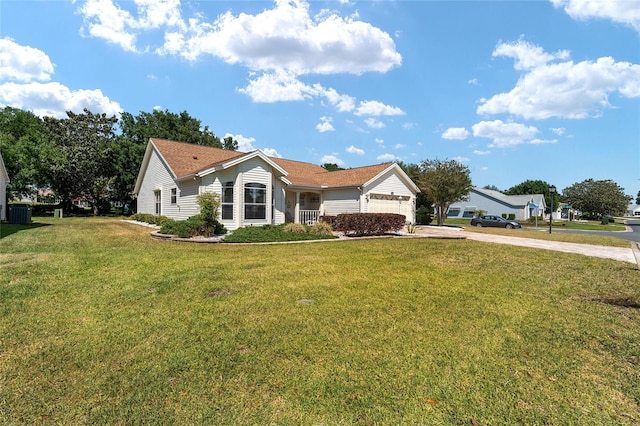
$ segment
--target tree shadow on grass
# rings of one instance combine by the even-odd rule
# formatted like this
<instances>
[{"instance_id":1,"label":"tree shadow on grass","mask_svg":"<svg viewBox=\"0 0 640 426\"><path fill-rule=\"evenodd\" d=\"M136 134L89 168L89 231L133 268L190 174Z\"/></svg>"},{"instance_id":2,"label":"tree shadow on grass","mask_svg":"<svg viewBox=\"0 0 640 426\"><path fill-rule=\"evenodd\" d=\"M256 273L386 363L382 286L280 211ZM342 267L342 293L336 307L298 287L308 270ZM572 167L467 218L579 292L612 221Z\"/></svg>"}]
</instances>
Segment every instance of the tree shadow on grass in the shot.
<instances>
[{"instance_id":1,"label":"tree shadow on grass","mask_svg":"<svg viewBox=\"0 0 640 426\"><path fill-rule=\"evenodd\" d=\"M4 223L0 224L0 239L4 238L11 235L21 231L26 231L38 228L40 227L49 226L49 224L35 222L30 224L12 224Z\"/></svg>"}]
</instances>

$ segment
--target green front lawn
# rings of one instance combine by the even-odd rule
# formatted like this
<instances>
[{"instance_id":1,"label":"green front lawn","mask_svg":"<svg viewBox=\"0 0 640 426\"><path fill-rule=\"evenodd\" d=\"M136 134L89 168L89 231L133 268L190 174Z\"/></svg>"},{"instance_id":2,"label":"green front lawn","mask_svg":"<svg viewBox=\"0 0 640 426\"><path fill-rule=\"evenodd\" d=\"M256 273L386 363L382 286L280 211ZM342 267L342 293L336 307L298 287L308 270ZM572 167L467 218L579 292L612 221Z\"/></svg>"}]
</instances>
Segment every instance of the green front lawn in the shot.
<instances>
[{"instance_id":1,"label":"green front lawn","mask_svg":"<svg viewBox=\"0 0 640 426\"><path fill-rule=\"evenodd\" d=\"M232 245L161 242L150 239L149 229L112 219L39 219L36 227L1 226L0 253L0 424L342 424L636 424L640 419L640 280L633 264L562 253L462 240L406 239L370 239L287 245Z\"/></svg>"}]
</instances>

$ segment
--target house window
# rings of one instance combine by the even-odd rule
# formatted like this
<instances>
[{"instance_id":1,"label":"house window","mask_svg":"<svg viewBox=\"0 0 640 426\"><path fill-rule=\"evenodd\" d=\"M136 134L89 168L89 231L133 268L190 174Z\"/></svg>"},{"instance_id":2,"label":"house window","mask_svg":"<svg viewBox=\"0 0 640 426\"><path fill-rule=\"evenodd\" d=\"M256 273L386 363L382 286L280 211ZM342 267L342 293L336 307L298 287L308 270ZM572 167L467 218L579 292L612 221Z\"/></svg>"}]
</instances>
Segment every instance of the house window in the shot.
<instances>
[{"instance_id":1,"label":"house window","mask_svg":"<svg viewBox=\"0 0 640 426\"><path fill-rule=\"evenodd\" d=\"M244 188L244 215L245 219L266 219L266 185L258 183L247 183Z\"/></svg>"},{"instance_id":2,"label":"house window","mask_svg":"<svg viewBox=\"0 0 640 426\"><path fill-rule=\"evenodd\" d=\"M476 209L473 207L466 207L463 213L463 218L472 218L476 215L475 214Z\"/></svg>"},{"instance_id":3,"label":"house window","mask_svg":"<svg viewBox=\"0 0 640 426\"><path fill-rule=\"evenodd\" d=\"M233 218L234 182L225 182L222 189L222 220L232 220Z\"/></svg>"},{"instance_id":4,"label":"house window","mask_svg":"<svg viewBox=\"0 0 640 426\"><path fill-rule=\"evenodd\" d=\"M447 213L447 216L450 217L458 217L460 213L460 208L450 208Z\"/></svg>"},{"instance_id":5,"label":"house window","mask_svg":"<svg viewBox=\"0 0 640 426\"><path fill-rule=\"evenodd\" d=\"M176 204L177 202L177 188L172 188L171 191L171 204Z\"/></svg>"},{"instance_id":6,"label":"house window","mask_svg":"<svg viewBox=\"0 0 640 426\"><path fill-rule=\"evenodd\" d=\"M159 190L155 190L154 192L154 196L155 214L157 215L161 215L161 191Z\"/></svg>"}]
</instances>

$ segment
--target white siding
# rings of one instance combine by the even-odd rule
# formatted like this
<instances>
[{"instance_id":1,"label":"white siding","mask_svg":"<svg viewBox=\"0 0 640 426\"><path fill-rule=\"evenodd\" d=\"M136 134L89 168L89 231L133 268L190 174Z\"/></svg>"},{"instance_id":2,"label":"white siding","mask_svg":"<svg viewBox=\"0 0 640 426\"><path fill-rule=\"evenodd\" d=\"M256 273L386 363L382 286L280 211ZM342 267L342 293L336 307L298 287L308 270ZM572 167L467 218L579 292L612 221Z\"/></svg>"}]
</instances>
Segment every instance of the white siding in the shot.
<instances>
[{"instance_id":1,"label":"white siding","mask_svg":"<svg viewBox=\"0 0 640 426\"><path fill-rule=\"evenodd\" d=\"M365 193L368 199L363 206L363 212L378 213L396 213L405 215L407 221L411 222L415 222L415 197L412 191L398 175L394 170L390 170L365 187ZM390 200L391 196L397 197L401 196L403 200Z\"/></svg>"},{"instance_id":2,"label":"white siding","mask_svg":"<svg viewBox=\"0 0 640 426\"><path fill-rule=\"evenodd\" d=\"M169 217L176 218L167 214L167 208L170 203L170 188L176 187L168 168L153 149L151 154L147 168L145 171L137 199L137 212L155 214L154 197L154 191L160 190L162 199L161 208L161 214Z\"/></svg>"},{"instance_id":3,"label":"white siding","mask_svg":"<svg viewBox=\"0 0 640 426\"><path fill-rule=\"evenodd\" d=\"M369 192L379 194L391 194L407 196L413 196L411 189L406 186L402 179L392 170L386 173L365 188L365 193Z\"/></svg>"},{"instance_id":4,"label":"white siding","mask_svg":"<svg viewBox=\"0 0 640 426\"><path fill-rule=\"evenodd\" d=\"M7 216L6 212L9 210L7 210L6 201L6 189L7 183L4 179L4 177L2 171L0 171L0 220L7 220Z\"/></svg>"},{"instance_id":5,"label":"white siding","mask_svg":"<svg viewBox=\"0 0 640 426\"><path fill-rule=\"evenodd\" d=\"M323 195L322 215L333 216L344 213L360 213L360 201L361 191L355 188L348 189L326 190Z\"/></svg>"},{"instance_id":6,"label":"white siding","mask_svg":"<svg viewBox=\"0 0 640 426\"><path fill-rule=\"evenodd\" d=\"M278 179L274 181L274 193L273 195L275 203L273 223L276 224L280 224L285 223L285 188L283 183Z\"/></svg>"}]
</instances>

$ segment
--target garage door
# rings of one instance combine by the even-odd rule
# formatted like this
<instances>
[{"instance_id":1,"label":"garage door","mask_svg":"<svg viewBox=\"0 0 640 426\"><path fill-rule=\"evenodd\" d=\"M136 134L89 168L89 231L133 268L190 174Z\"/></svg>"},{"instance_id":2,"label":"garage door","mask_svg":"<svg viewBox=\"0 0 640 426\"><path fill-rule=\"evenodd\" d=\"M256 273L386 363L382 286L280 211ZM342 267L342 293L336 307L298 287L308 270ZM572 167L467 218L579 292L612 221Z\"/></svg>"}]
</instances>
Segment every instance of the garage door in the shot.
<instances>
[{"instance_id":1,"label":"garage door","mask_svg":"<svg viewBox=\"0 0 640 426\"><path fill-rule=\"evenodd\" d=\"M405 216L409 221L413 220L413 204L409 197L401 197L389 195L375 194L370 194L368 209L369 213L392 213L405 215Z\"/></svg>"}]
</instances>

